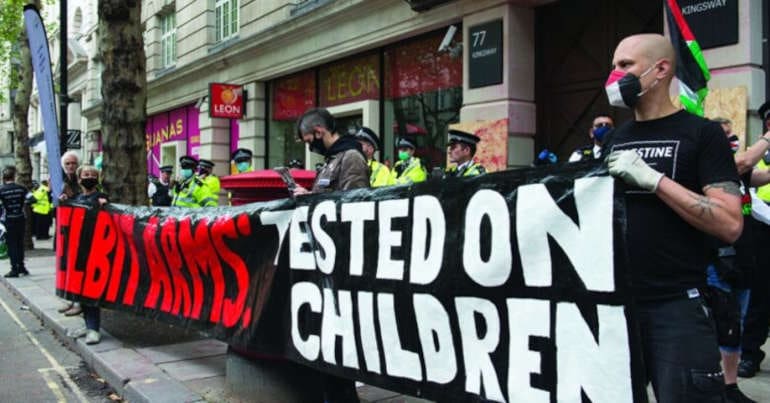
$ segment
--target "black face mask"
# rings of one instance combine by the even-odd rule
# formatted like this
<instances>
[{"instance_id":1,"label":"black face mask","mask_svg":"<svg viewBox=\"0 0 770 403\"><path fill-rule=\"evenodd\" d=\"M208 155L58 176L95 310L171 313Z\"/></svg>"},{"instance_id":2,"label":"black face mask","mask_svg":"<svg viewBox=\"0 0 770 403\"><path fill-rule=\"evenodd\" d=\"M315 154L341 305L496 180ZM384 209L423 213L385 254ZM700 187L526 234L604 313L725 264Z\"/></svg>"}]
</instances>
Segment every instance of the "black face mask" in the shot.
<instances>
[{"instance_id":1,"label":"black face mask","mask_svg":"<svg viewBox=\"0 0 770 403\"><path fill-rule=\"evenodd\" d=\"M82 186L87 190L91 190L95 188L98 184L98 180L95 178L84 178L80 180L81 187Z\"/></svg>"},{"instance_id":2,"label":"black face mask","mask_svg":"<svg viewBox=\"0 0 770 403\"><path fill-rule=\"evenodd\" d=\"M310 151L318 154L325 155L327 150L322 140L323 139L320 139L314 138L312 142L309 145L309 147Z\"/></svg>"}]
</instances>

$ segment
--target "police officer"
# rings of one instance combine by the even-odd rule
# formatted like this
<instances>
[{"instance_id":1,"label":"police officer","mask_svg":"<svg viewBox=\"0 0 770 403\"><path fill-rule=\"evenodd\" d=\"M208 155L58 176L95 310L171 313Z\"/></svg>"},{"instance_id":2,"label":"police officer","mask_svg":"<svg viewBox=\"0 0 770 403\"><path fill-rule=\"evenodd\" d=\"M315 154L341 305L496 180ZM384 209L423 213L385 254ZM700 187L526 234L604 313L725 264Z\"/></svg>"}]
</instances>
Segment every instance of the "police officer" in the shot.
<instances>
[{"instance_id":1,"label":"police officer","mask_svg":"<svg viewBox=\"0 0 770 403\"><path fill-rule=\"evenodd\" d=\"M4 276L8 279L30 274L24 264L24 247L25 223L24 204L33 202L34 199L31 193L24 187L15 183L16 169L14 166L7 166L2 171L2 185L0 185L0 202L4 211L3 214L3 221L7 231L6 240L8 247L8 252L11 263L11 270Z\"/></svg>"},{"instance_id":2,"label":"police officer","mask_svg":"<svg viewBox=\"0 0 770 403\"><path fill-rule=\"evenodd\" d=\"M480 138L470 133L458 130L450 129L448 141L448 155L450 163L457 164L446 169L446 177L468 177L481 175L486 173L485 167L473 160Z\"/></svg>"},{"instance_id":3,"label":"police officer","mask_svg":"<svg viewBox=\"0 0 770 403\"><path fill-rule=\"evenodd\" d=\"M204 159L199 159L199 168L198 177L202 180L205 185L209 187L214 196L217 196L220 190L220 181L218 177L212 173L213 168L215 165L212 161Z\"/></svg>"},{"instance_id":4,"label":"police officer","mask_svg":"<svg viewBox=\"0 0 770 403\"><path fill-rule=\"evenodd\" d=\"M385 186L390 184L390 171L388 167L374 159L374 153L379 150L379 138L374 131L367 127L361 127L355 134L356 138L361 145L364 153L366 155L367 161L370 171L370 187L378 187Z\"/></svg>"},{"instance_id":5,"label":"police officer","mask_svg":"<svg viewBox=\"0 0 770 403\"><path fill-rule=\"evenodd\" d=\"M235 166L236 174L251 172L253 171L252 162L252 158L253 154L251 150L244 148L238 148L231 154L231 159Z\"/></svg>"},{"instance_id":6,"label":"police officer","mask_svg":"<svg viewBox=\"0 0 770 403\"><path fill-rule=\"evenodd\" d=\"M151 181L148 187L148 197L150 198L152 206L170 206L172 201L171 190L172 185L171 182L171 175L173 171L173 167L170 165L160 166L160 177Z\"/></svg>"},{"instance_id":7,"label":"police officer","mask_svg":"<svg viewBox=\"0 0 770 403\"><path fill-rule=\"evenodd\" d=\"M770 317L770 272L763 267L759 267L755 271L750 287L750 300L744 323L741 347L741 359L738 369L738 376L746 378L753 377L760 370L760 366L766 355L761 348L766 342L768 337L768 321ZM770 254L766 247L766 241L770 235L770 227L757 221L750 221L753 223L755 256L758 264L763 265L770 260ZM770 132L770 100L759 107L758 112L763 124L764 133ZM770 204L770 185L765 185L757 188L757 196L766 203ZM765 170L770 168L770 150L759 162L756 169Z\"/></svg>"},{"instance_id":8,"label":"police officer","mask_svg":"<svg viewBox=\"0 0 770 403\"><path fill-rule=\"evenodd\" d=\"M175 185L172 194L172 206L197 208L198 207L210 207L217 206L217 200L209 187L205 185L203 181L194 174L194 170L198 167L198 162L194 157L188 156L184 156L179 159L181 169L180 172L180 179Z\"/></svg>"},{"instance_id":9,"label":"police officer","mask_svg":"<svg viewBox=\"0 0 770 403\"><path fill-rule=\"evenodd\" d=\"M419 158L414 157L416 146L412 139L402 138L397 142L398 157L399 161L393 166L390 177L390 183L397 185L411 184L425 181L427 178L427 173Z\"/></svg>"},{"instance_id":10,"label":"police officer","mask_svg":"<svg viewBox=\"0 0 770 403\"><path fill-rule=\"evenodd\" d=\"M591 144L586 145L575 150L570 156L568 162L586 161L600 158L602 146L606 136L614 127L614 123L611 117L604 114L599 114L593 119L591 128L589 130L589 137L591 140Z\"/></svg>"},{"instance_id":11,"label":"police officer","mask_svg":"<svg viewBox=\"0 0 770 403\"><path fill-rule=\"evenodd\" d=\"M50 239L49 230L51 223L51 213L53 206L47 180L43 180L41 184L33 192L33 196L35 200L32 204L33 222L33 226L36 239L41 240Z\"/></svg>"}]
</instances>

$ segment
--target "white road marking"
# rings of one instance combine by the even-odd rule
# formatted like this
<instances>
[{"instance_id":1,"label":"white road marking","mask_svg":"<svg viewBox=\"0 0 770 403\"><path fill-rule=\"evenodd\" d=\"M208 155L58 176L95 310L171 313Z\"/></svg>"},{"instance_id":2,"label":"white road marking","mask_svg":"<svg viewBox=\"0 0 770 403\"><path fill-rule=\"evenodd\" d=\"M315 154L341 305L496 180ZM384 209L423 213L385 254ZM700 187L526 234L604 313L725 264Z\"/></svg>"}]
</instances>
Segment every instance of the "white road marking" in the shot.
<instances>
[{"instance_id":1,"label":"white road marking","mask_svg":"<svg viewBox=\"0 0 770 403\"><path fill-rule=\"evenodd\" d=\"M62 366L48 351L45 347L43 347L34 335L30 331L20 320L10 307L0 298L0 304L9 315L24 332L27 337L38 349L51 365L51 369L61 376L63 380L78 398L80 402L87 403L88 401L80 389L70 378ZM53 393L58 396L57 392L52 389ZM51 383L47 381L50 389Z\"/></svg>"}]
</instances>

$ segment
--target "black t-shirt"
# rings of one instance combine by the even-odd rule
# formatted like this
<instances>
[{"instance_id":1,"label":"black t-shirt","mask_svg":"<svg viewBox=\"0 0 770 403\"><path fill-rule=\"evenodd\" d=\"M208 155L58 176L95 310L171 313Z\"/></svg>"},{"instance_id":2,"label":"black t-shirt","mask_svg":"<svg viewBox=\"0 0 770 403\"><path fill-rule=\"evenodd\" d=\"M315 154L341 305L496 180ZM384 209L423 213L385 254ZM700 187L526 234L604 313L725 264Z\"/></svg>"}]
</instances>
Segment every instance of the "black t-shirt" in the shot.
<instances>
[{"instance_id":1,"label":"black t-shirt","mask_svg":"<svg viewBox=\"0 0 770 403\"><path fill-rule=\"evenodd\" d=\"M27 199L31 197L31 193L24 187L18 184L11 182L13 183L7 183L0 186L0 202L5 212L5 219L17 219L24 218L24 205Z\"/></svg>"},{"instance_id":2,"label":"black t-shirt","mask_svg":"<svg viewBox=\"0 0 770 403\"><path fill-rule=\"evenodd\" d=\"M105 193L98 191L90 194L79 193L74 199L74 201L79 203L93 205L91 206L98 207L99 205L98 199L103 198L108 200L108 196Z\"/></svg>"},{"instance_id":3,"label":"black t-shirt","mask_svg":"<svg viewBox=\"0 0 770 403\"><path fill-rule=\"evenodd\" d=\"M632 285L640 297L657 297L682 295L687 289L704 286L709 252L706 243L706 234L689 224L654 194L638 189L629 188L626 192L628 228L627 241L631 267ZM648 165L690 190L700 194L706 185L721 182L738 182L737 169L725 135L719 124L685 112L681 111L666 117L649 121L630 121L619 127L613 135L611 151L635 149Z\"/></svg>"}]
</instances>

